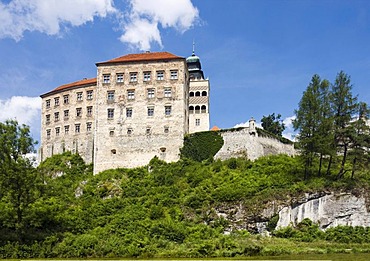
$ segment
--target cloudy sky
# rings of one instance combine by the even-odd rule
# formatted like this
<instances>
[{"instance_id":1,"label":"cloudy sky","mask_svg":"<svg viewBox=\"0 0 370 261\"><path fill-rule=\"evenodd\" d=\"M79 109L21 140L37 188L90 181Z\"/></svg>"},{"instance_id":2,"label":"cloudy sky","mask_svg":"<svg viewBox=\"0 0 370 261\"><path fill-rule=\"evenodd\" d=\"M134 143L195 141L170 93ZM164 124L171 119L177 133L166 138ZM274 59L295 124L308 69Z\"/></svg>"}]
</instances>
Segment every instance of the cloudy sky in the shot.
<instances>
[{"instance_id":1,"label":"cloudy sky","mask_svg":"<svg viewBox=\"0 0 370 261\"><path fill-rule=\"evenodd\" d=\"M227 128L246 122L253 116L258 122L265 115L280 113L287 124L293 115L303 92L315 73L332 82L341 69L351 76L354 94L358 94L361 101L370 103L370 2L366 0L211 0L0 0L0 121L11 118L30 125L34 138L39 140L40 122L40 95L66 83L96 76L95 62L104 61L130 53L146 51L166 51L185 57L191 55L193 39L196 54L200 56L205 74L211 81L211 125ZM292 133L288 128L286 135Z\"/></svg>"}]
</instances>

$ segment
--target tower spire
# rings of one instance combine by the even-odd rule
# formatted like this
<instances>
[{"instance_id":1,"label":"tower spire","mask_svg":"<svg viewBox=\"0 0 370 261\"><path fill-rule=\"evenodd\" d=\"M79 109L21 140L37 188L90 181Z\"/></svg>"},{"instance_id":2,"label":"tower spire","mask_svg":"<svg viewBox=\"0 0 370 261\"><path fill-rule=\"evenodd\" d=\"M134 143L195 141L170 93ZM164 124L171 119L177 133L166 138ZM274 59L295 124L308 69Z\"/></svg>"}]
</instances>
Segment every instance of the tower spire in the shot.
<instances>
[{"instance_id":1,"label":"tower spire","mask_svg":"<svg viewBox=\"0 0 370 261\"><path fill-rule=\"evenodd\" d=\"M193 38L193 46L192 55L195 55L195 42Z\"/></svg>"}]
</instances>

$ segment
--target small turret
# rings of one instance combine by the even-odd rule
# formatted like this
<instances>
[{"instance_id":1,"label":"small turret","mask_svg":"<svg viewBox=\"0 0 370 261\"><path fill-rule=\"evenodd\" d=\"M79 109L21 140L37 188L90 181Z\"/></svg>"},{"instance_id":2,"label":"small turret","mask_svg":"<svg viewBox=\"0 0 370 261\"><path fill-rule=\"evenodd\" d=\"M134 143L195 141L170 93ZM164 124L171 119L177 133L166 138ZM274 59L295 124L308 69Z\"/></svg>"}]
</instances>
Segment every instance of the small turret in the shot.
<instances>
[{"instance_id":1,"label":"small turret","mask_svg":"<svg viewBox=\"0 0 370 261\"><path fill-rule=\"evenodd\" d=\"M254 118L252 117L249 121L249 133L254 136L256 135L256 125L255 127L256 122Z\"/></svg>"}]
</instances>

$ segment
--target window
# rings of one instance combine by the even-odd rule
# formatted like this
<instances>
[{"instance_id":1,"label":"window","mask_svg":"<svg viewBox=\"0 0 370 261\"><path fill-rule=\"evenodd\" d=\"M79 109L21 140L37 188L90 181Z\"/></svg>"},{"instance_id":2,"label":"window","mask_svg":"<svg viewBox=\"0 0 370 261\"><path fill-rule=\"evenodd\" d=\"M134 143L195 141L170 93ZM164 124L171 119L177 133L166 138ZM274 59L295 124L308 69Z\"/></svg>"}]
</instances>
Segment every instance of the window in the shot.
<instances>
[{"instance_id":1,"label":"window","mask_svg":"<svg viewBox=\"0 0 370 261\"><path fill-rule=\"evenodd\" d=\"M132 116L133 111L132 108L126 108L126 117L131 118L129 117L133 117Z\"/></svg>"},{"instance_id":2,"label":"window","mask_svg":"<svg viewBox=\"0 0 370 261\"><path fill-rule=\"evenodd\" d=\"M152 88L148 89L147 90L147 97L150 99L155 97L155 90Z\"/></svg>"},{"instance_id":3,"label":"window","mask_svg":"<svg viewBox=\"0 0 370 261\"><path fill-rule=\"evenodd\" d=\"M128 90L127 93L127 99L131 100L134 99L135 99L135 91L133 90Z\"/></svg>"},{"instance_id":4,"label":"window","mask_svg":"<svg viewBox=\"0 0 370 261\"><path fill-rule=\"evenodd\" d=\"M118 73L116 76L116 82L119 83L123 83L124 81L124 74L122 73Z\"/></svg>"},{"instance_id":5,"label":"window","mask_svg":"<svg viewBox=\"0 0 370 261\"><path fill-rule=\"evenodd\" d=\"M68 104L69 102L69 95L64 95L63 98L63 102L64 104Z\"/></svg>"},{"instance_id":6,"label":"window","mask_svg":"<svg viewBox=\"0 0 370 261\"><path fill-rule=\"evenodd\" d=\"M55 112L54 115L54 119L55 121L59 121L59 112Z\"/></svg>"},{"instance_id":7,"label":"window","mask_svg":"<svg viewBox=\"0 0 370 261\"><path fill-rule=\"evenodd\" d=\"M200 106L196 105L198 106L195 106L195 113L198 114L200 113Z\"/></svg>"},{"instance_id":8,"label":"window","mask_svg":"<svg viewBox=\"0 0 370 261\"><path fill-rule=\"evenodd\" d=\"M51 104L50 99L46 100L46 108L49 109Z\"/></svg>"},{"instance_id":9,"label":"window","mask_svg":"<svg viewBox=\"0 0 370 261\"><path fill-rule=\"evenodd\" d=\"M198 96L196 97L200 96L200 91L196 91L198 92L195 92L195 96Z\"/></svg>"},{"instance_id":10,"label":"window","mask_svg":"<svg viewBox=\"0 0 370 261\"><path fill-rule=\"evenodd\" d=\"M82 101L82 92L78 92L77 95L77 101Z\"/></svg>"},{"instance_id":11,"label":"window","mask_svg":"<svg viewBox=\"0 0 370 261\"><path fill-rule=\"evenodd\" d=\"M114 130L110 130L109 132L109 136L113 137L114 135Z\"/></svg>"},{"instance_id":12,"label":"window","mask_svg":"<svg viewBox=\"0 0 370 261\"><path fill-rule=\"evenodd\" d=\"M169 128L170 127L166 126L164 128L164 133L169 133Z\"/></svg>"},{"instance_id":13,"label":"window","mask_svg":"<svg viewBox=\"0 0 370 261\"><path fill-rule=\"evenodd\" d=\"M91 90L86 92L88 93L86 94L87 96L87 100L92 100L93 98L93 91Z\"/></svg>"},{"instance_id":14,"label":"window","mask_svg":"<svg viewBox=\"0 0 370 261\"><path fill-rule=\"evenodd\" d=\"M148 107L148 108L147 112L148 116L153 116L154 114L154 107Z\"/></svg>"},{"instance_id":15,"label":"window","mask_svg":"<svg viewBox=\"0 0 370 261\"><path fill-rule=\"evenodd\" d=\"M91 122L87 122L86 124L86 128L87 132L91 132L92 128L92 123Z\"/></svg>"},{"instance_id":16,"label":"window","mask_svg":"<svg viewBox=\"0 0 370 261\"><path fill-rule=\"evenodd\" d=\"M171 114L171 108L172 110L171 106L165 106L165 114L166 116L170 116Z\"/></svg>"},{"instance_id":17,"label":"window","mask_svg":"<svg viewBox=\"0 0 370 261\"><path fill-rule=\"evenodd\" d=\"M103 74L103 83L110 83L110 74Z\"/></svg>"},{"instance_id":18,"label":"window","mask_svg":"<svg viewBox=\"0 0 370 261\"><path fill-rule=\"evenodd\" d=\"M51 135L51 130L49 129L47 129L46 132L47 139L50 139Z\"/></svg>"},{"instance_id":19,"label":"window","mask_svg":"<svg viewBox=\"0 0 370 261\"><path fill-rule=\"evenodd\" d=\"M202 91L202 96L207 96L207 91Z\"/></svg>"},{"instance_id":20,"label":"window","mask_svg":"<svg viewBox=\"0 0 370 261\"><path fill-rule=\"evenodd\" d=\"M70 133L69 132L69 125L68 125L64 126L65 135L66 134Z\"/></svg>"},{"instance_id":21,"label":"window","mask_svg":"<svg viewBox=\"0 0 370 261\"><path fill-rule=\"evenodd\" d=\"M49 124L50 122L50 114L47 114L46 117L46 123Z\"/></svg>"},{"instance_id":22,"label":"window","mask_svg":"<svg viewBox=\"0 0 370 261\"><path fill-rule=\"evenodd\" d=\"M107 111L107 115L108 119L113 119L114 117L114 109L108 109Z\"/></svg>"},{"instance_id":23,"label":"window","mask_svg":"<svg viewBox=\"0 0 370 261\"><path fill-rule=\"evenodd\" d=\"M144 72L144 81L150 81L151 79L151 72Z\"/></svg>"},{"instance_id":24,"label":"window","mask_svg":"<svg viewBox=\"0 0 370 261\"><path fill-rule=\"evenodd\" d=\"M136 72L132 72L131 74L130 72L130 82L137 82L137 73Z\"/></svg>"},{"instance_id":25,"label":"window","mask_svg":"<svg viewBox=\"0 0 370 261\"><path fill-rule=\"evenodd\" d=\"M112 149L111 151L112 155L116 154L116 152L117 154L116 149Z\"/></svg>"},{"instance_id":26,"label":"window","mask_svg":"<svg viewBox=\"0 0 370 261\"><path fill-rule=\"evenodd\" d=\"M148 127L146 129L146 134L149 135L151 134L151 129L152 128Z\"/></svg>"},{"instance_id":27,"label":"window","mask_svg":"<svg viewBox=\"0 0 370 261\"><path fill-rule=\"evenodd\" d=\"M77 117L81 117L82 115L82 108L76 108L76 115Z\"/></svg>"},{"instance_id":28,"label":"window","mask_svg":"<svg viewBox=\"0 0 370 261\"><path fill-rule=\"evenodd\" d=\"M195 122L195 124L196 126L200 126L200 119L196 119Z\"/></svg>"},{"instance_id":29,"label":"window","mask_svg":"<svg viewBox=\"0 0 370 261\"><path fill-rule=\"evenodd\" d=\"M189 106L189 112L190 114L194 113L194 106Z\"/></svg>"},{"instance_id":30,"label":"window","mask_svg":"<svg viewBox=\"0 0 370 261\"><path fill-rule=\"evenodd\" d=\"M60 127L56 127L55 130L56 137L57 136L59 136L60 132Z\"/></svg>"},{"instance_id":31,"label":"window","mask_svg":"<svg viewBox=\"0 0 370 261\"><path fill-rule=\"evenodd\" d=\"M75 124L75 133L80 133L80 124Z\"/></svg>"},{"instance_id":32,"label":"window","mask_svg":"<svg viewBox=\"0 0 370 261\"><path fill-rule=\"evenodd\" d=\"M157 80L164 80L164 71L157 71Z\"/></svg>"},{"instance_id":33,"label":"window","mask_svg":"<svg viewBox=\"0 0 370 261\"><path fill-rule=\"evenodd\" d=\"M202 105L201 108L201 113L206 113L207 112L206 109L206 105Z\"/></svg>"},{"instance_id":34,"label":"window","mask_svg":"<svg viewBox=\"0 0 370 261\"><path fill-rule=\"evenodd\" d=\"M192 97L194 97L194 92L190 92L189 96Z\"/></svg>"},{"instance_id":35,"label":"window","mask_svg":"<svg viewBox=\"0 0 370 261\"><path fill-rule=\"evenodd\" d=\"M171 97L172 95L172 89L170 88L165 88L164 91L164 97Z\"/></svg>"},{"instance_id":36,"label":"window","mask_svg":"<svg viewBox=\"0 0 370 261\"><path fill-rule=\"evenodd\" d=\"M59 106L59 97L55 97L57 98L54 98L54 104L55 106Z\"/></svg>"},{"instance_id":37,"label":"window","mask_svg":"<svg viewBox=\"0 0 370 261\"><path fill-rule=\"evenodd\" d=\"M114 102L114 96L115 92L113 91L108 91L107 94L107 98L108 102Z\"/></svg>"},{"instance_id":38,"label":"window","mask_svg":"<svg viewBox=\"0 0 370 261\"><path fill-rule=\"evenodd\" d=\"M67 119L68 119L69 115L69 110L64 110L64 118Z\"/></svg>"},{"instance_id":39,"label":"window","mask_svg":"<svg viewBox=\"0 0 370 261\"><path fill-rule=\"evenodd\" d=\"M171 70L170 73L170 79L174 80L172 79L178 79L178 71L176 70Z\"/></svg>"},{"instance_id":40,"label":"window","mask_svg":"<svg viewBox=\"0 0 370 261\"><path fill-rule=\"evenodd\" d=\"M133 130L132 128L128 128L127 130L127 134L130 135L132 134Z\"/></svg>"},{"instance_id":41,"label":"window","mask_svg":"<svg viewBox=\"0 0 370 261\"><path fill-rule=\"evenodd\" d=\"M87 109L87 116L90 117L92 116L93 107L92 106L88 106Z\"/></svg>"}]
</instances>

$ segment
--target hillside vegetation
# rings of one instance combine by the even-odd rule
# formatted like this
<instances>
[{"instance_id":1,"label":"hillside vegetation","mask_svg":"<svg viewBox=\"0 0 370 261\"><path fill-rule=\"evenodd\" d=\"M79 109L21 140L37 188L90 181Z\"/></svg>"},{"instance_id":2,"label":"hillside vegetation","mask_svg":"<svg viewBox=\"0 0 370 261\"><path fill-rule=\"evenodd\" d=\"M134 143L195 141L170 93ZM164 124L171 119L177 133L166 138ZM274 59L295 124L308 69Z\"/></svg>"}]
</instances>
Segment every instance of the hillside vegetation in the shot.
<instances>
[{"instance_id":1,"label":"hillside vegetation","mask_svg":"<svg viewBox=\"0 0 370 261\"><path fill-rule=\"evenodd\" d=\"M223 162L208 160L201 162L184 159L176 163L166 163L154 158L148 166L142 168L107 170L93 177L90 165L86 166L78 155L66 153L48 159L37 168L30 190L30 200L22 206L23 214L19 223L14 219L17 210L12 202L8 201L11 197L2 195L0 219L0 258L59 257L63 258L106 257L223 257L258 255L274 255L290 253L335 252L351 251L356 252L370 252L370 228L360 228L341 227L323 232L318 230L317 226L308 220L302 223L299 227L273 231L273 219L271 229L273 237L262 237L245 230L233 231L229 234L223 233L228 226L228 221L215 215L212 209L219 204L230 204L237 202L256 207L262 206L264 202L275 199L282 199L309 191L336 190L368 190L370 175L368 171L359 173L355 179L346 176L339 180L328 177L320 177L304 180L304 172L298 159L282 155L262 158L253 162L243 159L231 159Z\"/></svg>"}]
</instances>

